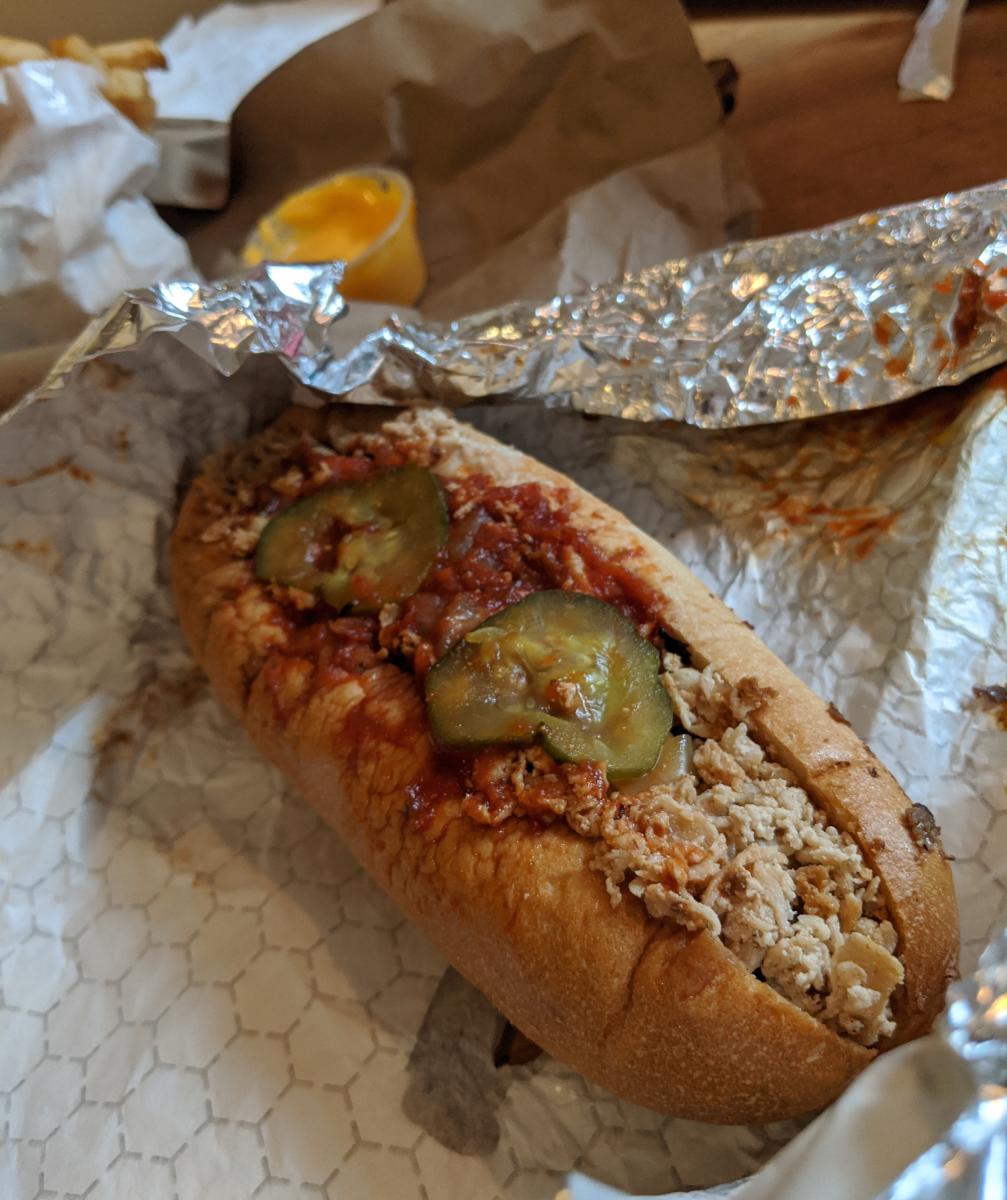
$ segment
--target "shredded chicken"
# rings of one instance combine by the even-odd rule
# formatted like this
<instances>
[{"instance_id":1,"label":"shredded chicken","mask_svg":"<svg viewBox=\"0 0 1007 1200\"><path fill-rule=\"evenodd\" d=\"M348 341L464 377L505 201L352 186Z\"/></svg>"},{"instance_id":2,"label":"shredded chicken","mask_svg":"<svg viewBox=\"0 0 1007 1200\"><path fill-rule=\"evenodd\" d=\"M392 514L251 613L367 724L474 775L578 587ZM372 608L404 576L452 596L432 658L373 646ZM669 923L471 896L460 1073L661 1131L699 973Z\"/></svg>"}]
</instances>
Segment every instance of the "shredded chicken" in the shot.
<instances>
[{"instance_id":1,"label":"shredded chicken","mask_svg":"<svg viewBox=\"0 0 1007 1200\"><path fill-rule=\"evenodd\" d=\"M564 816L575 830L583 832L582 816L597 813L604 801L607 787L604 771L594 764L558 764L539 747L491 750L477 754L472 772L473 791L464 799L463 807L468 816L483 824L498 825L512 816L529 817L547 823Z\"/></svg>"},{"instance_id":2,"label":"shredded chicken","mask_svg":"<svg viewBox=\"0 0 1007 1200\"><path fill-rule=\"evenodd\" d=\"M750 678L743 679L736 688L732 688L709 665L702 671L684 665L675 654L665 654L662 679L680 723L689 732L704 738L720 738L730 725L757 710L772 693L769 689L762 688Z\"/></svg>"},{"instance_id":3,"label":"shredded chicken","mask_svg":"<svg viewBox=\"0 0 1007 1200\"><path fill-rule=\"evenodd\" d=\"M257 545L268 519L254 514L225 514L216 519L204 529L200 536L201 541L208 544L222 542L237 554L243 556L251 554Z\"/></svg>"},{"instance_id":4,"label":"shredded chicken","mask_svg":"<svg viewBox=\"0 0 1007 1200\"><path fill-rule=\"evenodd\" d=\"M851 836L827 824L789 770L767 759L762 748L749 737L744 718L762 702L758 689L747 685L733 689L709 667L700 672L667 654L662 677L682 726L697 739L691 775L640 793L627 805L612 797L614 817L602 823L597 857L615 904L628 877L628 890L642 898L653 916L673 916L688 928L705 929L719 936L740 961L797 1006L868 1046L894 1031L890 996L903 981L903 969L895 955L898 938L879 897L879 883Z\"/></svg>"},{"instance_id":5,"label":"shredded chicken","mask_svg":"<svg viewBox=\"0 0 1007 1200\"><path fill-rule=\"evenodd\" d=\"M578 768L558 765L540 750L488 751L475 772L466 810L473 818L492 825L516 815L565 820L578 834L596 841L595 866L603 872L613 906L622 903L625 892L640 898L651 915L718 936L740 961L796 1006L866 1046L894 1032L890 998L903 979L903 969L896 956L897 936L879 896L879 883L851 836L827 824L789 770L773 762L750 736L744 718L763 704L766 693L748 681L733 689L709 667L701 673L667 654L662 677L680 721L696 742L689 774L644 787L624 796Z\"/></svg>"}]
</instances>

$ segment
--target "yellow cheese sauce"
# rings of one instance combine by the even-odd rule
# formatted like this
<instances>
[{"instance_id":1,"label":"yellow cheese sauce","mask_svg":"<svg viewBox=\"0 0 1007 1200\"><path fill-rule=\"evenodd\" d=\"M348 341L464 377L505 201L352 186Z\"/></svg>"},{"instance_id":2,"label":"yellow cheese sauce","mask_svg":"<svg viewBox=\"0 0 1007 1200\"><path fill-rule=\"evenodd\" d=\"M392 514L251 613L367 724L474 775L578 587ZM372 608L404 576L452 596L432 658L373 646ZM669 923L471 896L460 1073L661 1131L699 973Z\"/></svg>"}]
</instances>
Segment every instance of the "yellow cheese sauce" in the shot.
<instances>
[{"instance_id":1,"label":"yellow cheese sauce","mask_svg":"<svg viewBox=\"0 0 1007 1200\"><path fill-rule=\"evenodd\" d=\"M344 261L347 265L340 291L346 298L412 304L425 286L426 272L416 232L415 204L411 184L401 173L376 167L343 172L288 197L260 221L243 249L243 260L251 266L263 261L300 262Z\"/></svg>"}]
</instances>

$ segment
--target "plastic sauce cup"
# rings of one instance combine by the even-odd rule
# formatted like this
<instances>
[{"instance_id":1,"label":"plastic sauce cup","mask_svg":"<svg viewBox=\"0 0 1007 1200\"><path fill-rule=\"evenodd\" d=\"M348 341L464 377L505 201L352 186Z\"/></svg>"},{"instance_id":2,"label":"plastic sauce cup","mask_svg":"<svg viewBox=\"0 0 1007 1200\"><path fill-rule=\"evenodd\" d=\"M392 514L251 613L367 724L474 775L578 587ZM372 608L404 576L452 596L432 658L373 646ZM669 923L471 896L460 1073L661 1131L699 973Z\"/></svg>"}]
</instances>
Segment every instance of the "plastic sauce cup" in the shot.
<instances>
[{"instance_id":1,"label":"plastic sauce cup","mask_svg":"<svg viewBox=\"0 0 1007 1200\"><path fill-rule=\"evenodd\" d=\"M426 283L426 269L416 230L415 198L410 180L398 171L377 167L359 167L332 175L289 196L260 220L241 252L247 266L265 261L298 262L345 261L346 267L340 291L346 298L409 305L415 303Z\"/></svg>"}]
</instances>

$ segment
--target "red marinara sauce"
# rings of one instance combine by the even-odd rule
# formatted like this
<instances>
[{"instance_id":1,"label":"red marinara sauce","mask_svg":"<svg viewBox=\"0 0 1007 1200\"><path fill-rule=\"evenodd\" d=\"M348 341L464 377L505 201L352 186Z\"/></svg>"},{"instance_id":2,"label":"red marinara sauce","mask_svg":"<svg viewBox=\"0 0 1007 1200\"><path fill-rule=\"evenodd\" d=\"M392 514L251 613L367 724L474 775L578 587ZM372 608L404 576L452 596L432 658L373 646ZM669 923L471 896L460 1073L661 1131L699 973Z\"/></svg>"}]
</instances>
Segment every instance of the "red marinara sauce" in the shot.
<instances>
[{"instance_id":1,"label":"red marinara sauce","mask_svg":"<svg viewBox=\"0 0 1007 1200\"><path fill-rule=\"evenodd\" d=\"M441 804L451 799L457 799L465 790L471 764L470 756L449 754L442 752L435 755L426 765L420 773L406 788L405 808L410 827L420 833L430 827Z\"/></svg>"},{"instance_id":2,"label":"red marinara sauce","mask_svg":"<svg viewBox=\"0 0 1007 1200\"><path fill-rule=\"evenodd\" d=\"M286 654L313 663L316 686L359 674L388 661L411 673L418 689L429 668L461 637L483 621L534 592L555 588L590 594L615 606L633 622L644 636L654 639L659 635L660 596L631 571L632 550L607 556L571 523L568 492L533 483L499 487L485 474L441 479L450 516L448 537L420 590L384 615L340 616L319 599L307 609L283 601L283 588L275 588L288 632ZM479 787L472 775L472 757L445 752L437 754L407 789L405 807L412 828L427 829L440 803ZM393 450L376 458L324 454L311 450L312 457L297 463L306 478L297 498L336 482L366 478L407 461Z\"/></svg>"},{"instance_id":3,"label":"red marinara sauce","mask_svg":"<svg viewBox=\"0 0 1007 1200\"><path fill-rule=\"evenodd\" d=\"M392 648L403 643L413 649L413 671L420 678L463 635L495 613L532 593L553 588L588 593L619 608L647 636L653 636L658 628L660 598L619 559L605 555L571 524L566 493L534 483L505 487L495 485L484 475L446 481L451 522L447 541L420 590L402 604L398 617L381 630L381 645Z\"/></svg>"}]
</instances>

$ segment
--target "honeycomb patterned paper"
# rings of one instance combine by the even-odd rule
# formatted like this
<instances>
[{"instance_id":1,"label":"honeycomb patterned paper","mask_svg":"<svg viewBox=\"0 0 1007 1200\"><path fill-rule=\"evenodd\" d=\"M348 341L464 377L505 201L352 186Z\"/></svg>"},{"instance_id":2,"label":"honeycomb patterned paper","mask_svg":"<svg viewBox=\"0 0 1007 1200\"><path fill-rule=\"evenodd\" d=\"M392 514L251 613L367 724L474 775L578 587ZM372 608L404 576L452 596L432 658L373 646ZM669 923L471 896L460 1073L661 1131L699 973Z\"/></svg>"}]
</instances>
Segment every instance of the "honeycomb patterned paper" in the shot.
<instances>
[{"instance_id":1,"label":"honeycomb patterned paper","mask_svg":"<svg viewBox=\"0 0 1007 1200\"><path fill-rule=\"evenodd\" d=\"M0 716L0 1197L177 1200L318 1197L342 1200L549 1200L586 1179L637 1193L712 1186L749 1174L800 1126L720 1129L662 1117L625 1104L548 1058L496 1069L491 1058L501 1022L358 868L342 845L261 759L194 669L176 627L166 582L165 547L180 483L205 453L258 426L287 399L273 372L248 368L229 382L154 339L140 354L91 363L67 391L28 410L0 434L3 485ZM746 433L658 432L508 408L471 414L483 427L532 451L616 504L685 559L807 680L842 710L917 800L934 808L956 861L967 969L1007 910L1007 737L973 699L973 686L1007 683L1004 462L1007 422L1003 391L919 399L890 410Z\"/></svg>"}]
</instances>

